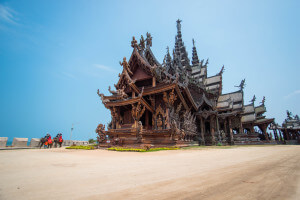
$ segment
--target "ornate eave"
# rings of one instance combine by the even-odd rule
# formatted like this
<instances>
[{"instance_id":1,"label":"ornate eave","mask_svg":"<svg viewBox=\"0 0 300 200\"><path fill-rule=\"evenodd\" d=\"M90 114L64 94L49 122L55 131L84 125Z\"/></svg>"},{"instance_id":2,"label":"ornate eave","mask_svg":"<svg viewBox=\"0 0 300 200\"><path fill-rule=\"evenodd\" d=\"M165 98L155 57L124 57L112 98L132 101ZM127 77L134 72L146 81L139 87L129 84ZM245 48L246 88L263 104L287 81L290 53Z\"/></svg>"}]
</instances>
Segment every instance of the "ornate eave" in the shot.
<instances>
[{"instance_id":1,"label":"ornate eave","mask_svg":"<svg viewBox=\"0 0 300 200\"><path fill-rule=\"evenodd\" d=\"M129 105L136 103L140 103L139 102L145 106L150 112L154 113L154 109L141 97L137 97L135 98L127 99L119 101L108 102L104 105L108 108L111 107L115 107Z\"/></svg>"}]
</instances>

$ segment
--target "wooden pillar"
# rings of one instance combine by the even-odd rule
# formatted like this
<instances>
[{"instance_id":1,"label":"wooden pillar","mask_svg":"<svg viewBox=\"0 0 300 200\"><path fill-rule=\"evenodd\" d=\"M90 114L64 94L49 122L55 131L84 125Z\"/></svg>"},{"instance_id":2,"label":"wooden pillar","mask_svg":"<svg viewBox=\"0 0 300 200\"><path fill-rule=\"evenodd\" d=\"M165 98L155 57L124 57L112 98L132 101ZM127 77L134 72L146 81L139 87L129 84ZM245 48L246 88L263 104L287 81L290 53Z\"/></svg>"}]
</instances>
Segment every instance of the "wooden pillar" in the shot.
<instances>
[{"instance_id":1,"label":"wooden pillar","mask_svg":"<svg viewBox=\"0 0 300 200\"><path fill-rule=\"evenodd\" d=\"M211 139L212 145L215 145L216 143L215 138L214 134L215 136L215 130L213 126L214 122L213 124L213 115L211 115L210 118L210 127L211 131L210 129L211 135Z\"/></svg>"},{"instance_id":2,"label":"wooden pillar","mask_svg":"<svg viewBox=\"0 0 300 200\"><path fill-rule=\"evenodd\" d=\"M132 98L135 98L135 93L136 92L132 91Z\"/></svg>"},{"instance_id":3,"label":"wooden pillar","mask_svg":"<svg viewBox=\"0 0 300 200\"><path fill-rule=\"evenodd\" d=\"M229 119L229 124L230 138L230 144L233 145L234 145L233 131L232 128L232 121L230 117Z\"/></svg>"},{"instance_id":4,"label":"wooden pillar","mask_svg":"<svg viewBox=\"0 0 300 200\"><path fill-rule=\"evenodd\" d=\"M279 133L280 141L283 141L282 137L282 133L279 129Z\"/></svg>"},{"instance_id":5,"label":"wooden pillar","mask_svg":"<svg viewBox=\"0 0 300 200\"><path fill-rule=\"evenodd\" d=\"M275 140L278 141L278 138L277 129L275 129L273 130L274 134Z\"/></svg>"},{"instance_id":6,"label":"wooden pillar","mask_svg":"<svg viewBox=\"0 0 300 200\"><path fill-rule=\"evenodd\" d=\"M166 112L166 128L169 129L171 128L170 123L171 125L170 116L170 110L168 106L167 105Z\"/></svg>"},{"instance_id":7,"label":"wooden pillar","mask_svg":"<svg viewBox=\"0 0 300 200\"><path fill-rule=\"evenodd\" d=\"M227 129L228 131L227 124L227 119L225 117L224 122L224 131L226 135L227 133Z\"/></svg>"},{"instance_id":8,"label":"wooden pillar","mask_svg":"<svg viewBox=\"0 0 300 200\"><path fill-rule=\"evenodd\" d=\"M255 132L254 127L251 123L251 127L250 131L253 135Z\"/></svg>"},{"instance_id":9,"label":"wooden pillar","mask_svg":"<svg viewBox=\"0 0 300 200\"><path fill-rule=\"evenodd\" d=\"M242 122L242 117L238 118L240 119L240 128L239 126L240 132L241 134L245 134L244 133Z\"/></svg>"},{"instance_id":10,"label":"wooden pillar","mask_svg":"<svg viewBox=\"0 0 300 200\"><path fill-rule=\"evenodd\" d=\"M149 127L149 112L150 111L146 110L145 117L145 124L147 130Z\"/></svg>"},{"instance_id":11,"label":"wooden pillar","mask_svg":"<svg viewBox=\"0 0 300 200\"><path fill-rule=\"evenodd\" d=\"M156 77L154 76L152 80L152 87L156 87Z\"/></svg>"},{"instance_id":12,"label":"wooden pillar","mask_svg":"<svg viewBox=\"0 0 300 200\"><path fill-rule=\"evenodd\" d=\"M203 117L200 117L201 125L201 145L205 145L205 137L204 139L205 127Z\"/></svg>"},{"instance_id":13,"label":"wooden pillar","mask_svg":"<svg viewBox=\"0 0 300 200\"><path fill-rule=\"evenodd\" d=\"M262 125L261 127L262 131L265 136L266 141L269 141L269 139L268 135L266 131L267 130L267 126L266 125Z\"/></svg>"},{"instance_id":14,"label":"wooden pillar","mask_svg":"<svg viewBox=\"0 0 300 200\"><path fill-rule=\"evenodd\" d=\"M218 133L219 131L219 122L218 115L216 115L216 127Z\"/></svg>"}]
</instances>

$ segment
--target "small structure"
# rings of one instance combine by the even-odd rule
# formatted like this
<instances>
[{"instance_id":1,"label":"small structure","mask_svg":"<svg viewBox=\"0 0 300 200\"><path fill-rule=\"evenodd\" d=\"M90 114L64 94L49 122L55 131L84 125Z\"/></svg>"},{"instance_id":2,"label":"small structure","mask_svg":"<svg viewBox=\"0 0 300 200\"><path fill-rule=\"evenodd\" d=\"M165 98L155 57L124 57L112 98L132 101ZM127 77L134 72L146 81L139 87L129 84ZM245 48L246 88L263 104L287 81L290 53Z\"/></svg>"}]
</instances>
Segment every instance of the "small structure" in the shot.
<instances>
[{"instance_id":1,"label":"small structure","mask_svg":"<svg viewBox=\"0 0 300 200\"><path fill-rule=\"evenodd\" d=\"M40 142L40 139L38 138L32 138L30 142L30 147L39 147L40 145L39 146Z\"/></svg>"},{"instance_id":2,"label":"small structure","mask_svg":"<svg viewBox=\"0 0 300 200\"><path fill-rule=\"evenodd\" d=\"M27 147L28 138L14 138L12 143L12 147Z\"/></svg>"},{"instance_id":3,"label":"small structure","mask_svg":"<svg viewBox=\"0 0 300 200\"><path fill-rule=\"evenodd\" d=\"M287 109L287 117L281 126L276 123L272 123L270 126L270 130L273 130L275 140L283 142L287 144L300 144L300 120L298 115L293 116L293 114L289 111Z\"/></svg>"},{"instance_id":4,"label":"small structure","mask_svg":"<svg viewBox=\"0 0 300 200\"><path fill-rule=\"evenodd\" d=\"M8 139L8 137L0 137L0 147L6 147Z\"/></svg>"},{"instance_id":5,"label":"small structure","mask_svg":"<svg viewBox=\"0 0 300 200\"><path fill-rule=\"evenodd\" d=\"M68 146L77 145L77 146L82 145L88 145L89 144L88 141L84 141L72 140L64 140L62 145L64 146Z\"/></svg>"}]
</instances>

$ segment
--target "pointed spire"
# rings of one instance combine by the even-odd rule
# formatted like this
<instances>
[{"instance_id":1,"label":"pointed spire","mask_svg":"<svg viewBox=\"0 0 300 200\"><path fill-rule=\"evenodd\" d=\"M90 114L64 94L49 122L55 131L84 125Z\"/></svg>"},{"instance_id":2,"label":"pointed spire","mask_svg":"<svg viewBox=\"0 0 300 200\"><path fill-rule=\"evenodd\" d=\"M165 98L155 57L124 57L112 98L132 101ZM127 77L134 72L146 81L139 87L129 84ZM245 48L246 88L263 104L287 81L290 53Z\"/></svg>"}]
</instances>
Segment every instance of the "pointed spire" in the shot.
<instances>
[{"instance_id":1,"label":"pointed spire","mask_svg":"<svg viewBox=\"0 0 300 200\"><path fill-rule=\"evenodd\" d=\"M169 47L167 47L166 61L166 65L169 66L171 65L171 60L172 62L171 57L169 51Z\"/></svg>"},{"instance_id":2,"label":"pointed spire","mask_svg":"<svg viewBox=\"0 0 300 200\"><path fill-rule=\"evenodd\" d=\"M192 42L193 42L192 57L192 63L193 67L198 66L199 66L199 61L196 48L195 46L195 42L193 38Z\"/></svg>"},{"instance_id":3,"label":"pointed spire","mask_svg":"<svg viewBox=\"0 0 300 200\"><path fill-rule=\"evenodd\" d=\"M181 32L181 24L179 24L183 21L179 19L175 22L177 22L177 32Z\"/></svg>"},{"instance_id":4,"label":"pointed spire","mask_svg":"<svg viewBox=\"0 0 300 200\"><path fill-rule=\"evenodd\" d=\"M177 35L175 37L175 57L172 59L177 60L181 63L177 65L180 67L180 65L185 68L186 67L190 66L190 61L188 57L188 55L186 49L182 40L181 27L181 20L179 19L175 22L177 22Z\"/></svg>"}]
</instances>

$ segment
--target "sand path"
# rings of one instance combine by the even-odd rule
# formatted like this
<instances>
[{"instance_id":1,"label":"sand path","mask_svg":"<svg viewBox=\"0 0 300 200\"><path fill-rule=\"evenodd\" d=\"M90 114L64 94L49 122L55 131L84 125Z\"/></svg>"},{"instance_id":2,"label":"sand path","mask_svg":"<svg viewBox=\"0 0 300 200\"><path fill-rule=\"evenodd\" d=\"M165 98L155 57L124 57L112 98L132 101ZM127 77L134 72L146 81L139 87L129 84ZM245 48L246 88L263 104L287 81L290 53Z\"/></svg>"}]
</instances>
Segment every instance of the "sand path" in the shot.
<instances>
[{"instance_id":1,"label":"sand path","mask_svg":"<svg viewBox=\"0 0 300 200\"><path fill-rule=\"evenodd\" d=\"M84 150L47 149L37 150L18 150L0 151L0 199L94 199L297 199L300 195L300 146L265 146L261 147L244 147L225 149L212 149L165 151L145 153L125 152L111 152L103 150L88 151Z\"/></svg>"}]
</instances>

